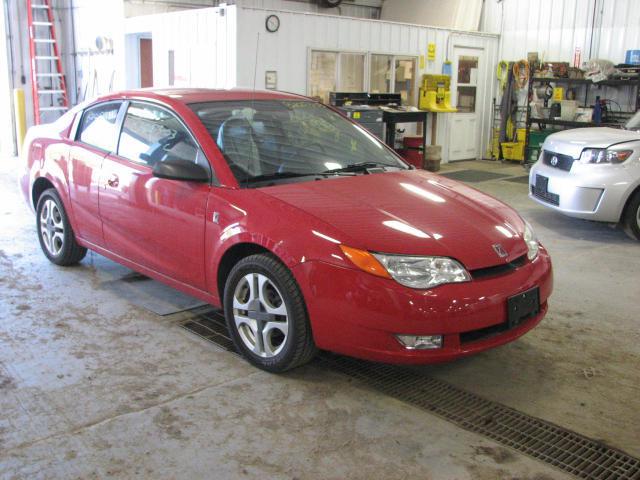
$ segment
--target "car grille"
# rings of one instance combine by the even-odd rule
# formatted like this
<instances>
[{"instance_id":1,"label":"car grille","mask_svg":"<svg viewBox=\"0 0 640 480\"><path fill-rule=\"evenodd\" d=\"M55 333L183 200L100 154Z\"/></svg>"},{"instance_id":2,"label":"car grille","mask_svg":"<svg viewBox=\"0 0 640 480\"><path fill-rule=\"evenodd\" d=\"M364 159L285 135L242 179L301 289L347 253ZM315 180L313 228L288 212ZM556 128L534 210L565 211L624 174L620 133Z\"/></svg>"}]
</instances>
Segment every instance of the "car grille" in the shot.
<instances>
[{"instance_id":1,"label":"car grille","mask_svg":"<svg viewBox=\"0 0 640 480\"><path fill-rule=\"evenodd\" d=\"M543 154L542 162L546 165L566 171L570 171L573 163L576 160L570 156L556 153L545 150ZM557 160L553 160L555 157Z\"/></svg>"},{"instance_id":2,"label":"car grille","mask_svg":"<svg viewBox=\"0 0 640 480\"><path fill-rule=\"evenodd\" d=\"M526 254L519 257L508 263L484 268L473 270L470 272L474 280L475 280L487 277L497 276L506 274L522 266L526 263Z\"/></svg>"},{"instance_id":3,"label":"car grille","mask_svg":"<svg viewBox=\"0 0 640 480\"><path fill-rule=\"evenodd\" d=\"M542 189L535 188L537 187L533 185L531 187L531 192L535 197L540 199L547 203L551 204L555 206L559 206L560 200L558 194L551 193L547 191L543 191Z\"/></svg>"},{"instance_id":4,"label":"car grille","mask_svg":"<svg viewBox=\"0 0 640 480\"><path fill-rule=\"evenodd\" d=\"M508 331L509 329L508 323L504 321L504 323L466 332L460 334L460 343L464 344L477 341L484 340Z\"/></svg>"}]
</instances>

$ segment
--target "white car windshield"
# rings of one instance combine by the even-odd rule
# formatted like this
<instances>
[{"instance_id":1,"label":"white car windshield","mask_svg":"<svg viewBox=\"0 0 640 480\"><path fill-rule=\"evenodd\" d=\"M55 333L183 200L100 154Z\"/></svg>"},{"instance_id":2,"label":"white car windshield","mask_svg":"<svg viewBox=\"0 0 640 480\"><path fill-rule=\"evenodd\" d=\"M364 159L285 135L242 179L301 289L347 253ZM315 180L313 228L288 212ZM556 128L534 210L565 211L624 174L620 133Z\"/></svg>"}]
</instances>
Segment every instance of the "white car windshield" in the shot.
<instances>
[{"instance_id":1,"label":"white car windshield","mask_svg":"<svg viewBox=\"0 0 640 480\"><path fill-rule=\"evenodd\" d=\"M302 178L347 172L355 172L378 167L387 170L409 169L408 165L403 162L378 139L359 125L354 124L325 106L312 101L281 100L238 101L210 102L189 105L198 116L220 149L239 183L243 186L256 185L264 181L271 182L296 177Z\"/></svg>"}]
</instances>

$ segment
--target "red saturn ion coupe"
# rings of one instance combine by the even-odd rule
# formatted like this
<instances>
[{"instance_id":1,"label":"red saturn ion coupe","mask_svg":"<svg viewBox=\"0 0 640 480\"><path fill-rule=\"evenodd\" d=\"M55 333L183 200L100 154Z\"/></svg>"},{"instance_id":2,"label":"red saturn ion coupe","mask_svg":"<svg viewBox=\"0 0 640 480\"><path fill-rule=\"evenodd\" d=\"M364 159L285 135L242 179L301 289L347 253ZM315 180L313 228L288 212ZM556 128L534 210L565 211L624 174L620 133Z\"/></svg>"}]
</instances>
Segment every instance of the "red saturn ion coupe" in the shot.
<instances>
[{"instance_id":1,"label":"red saturn ion coupe","mask_svg":"<svg viewBox=\"0 0 640 480\"><path fill-rule=\"evenodd\" d=\"M285 93L244 90L167 89L115 93L71 110L54 123L31 128L25 143L25 168L20 187L36 215L38 237L44 254L57 265L77 264L90 249L206 302L223 307L233 342L251 363L267 371L282 372L309 361L318 348L380 362L421 364L451 360L512 341L534 327L544 317L552 287L552 262L529 225L511 208L489 196L446 178L410 167L376 137L329 108L303 97Z\"/></svg>"}]
</instances>

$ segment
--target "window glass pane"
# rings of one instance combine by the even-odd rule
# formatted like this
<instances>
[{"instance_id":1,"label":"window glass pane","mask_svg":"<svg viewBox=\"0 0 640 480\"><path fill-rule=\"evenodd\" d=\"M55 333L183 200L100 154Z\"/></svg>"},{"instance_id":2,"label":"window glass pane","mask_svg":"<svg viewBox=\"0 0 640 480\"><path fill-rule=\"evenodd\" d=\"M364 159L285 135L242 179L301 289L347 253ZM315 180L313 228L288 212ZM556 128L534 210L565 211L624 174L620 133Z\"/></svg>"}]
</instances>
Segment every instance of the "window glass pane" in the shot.
<instances>
[{"instance_id":1,"label":"window glass pane","mask_svg":"<svg viewBox=\"0 0 640 480\"><path fill-rule=\"evenodd\" d=\"M78 138L81 142L109 151L115 150L115 143L117 136L116 125L117 115L121 104L117 102L100 105L89 109L84 113L79 130Z\"/></svg>"},{"instance_id":2,"label":"window glass pane","mask_svg":"<svg viewBox=\"0 0 640 480\"><path fill-rule=\"evenodd\" d=\"M370 93L391 93L391 82L392 60L392 56L384 55L371 55L370 82Z\"/></svg>"},{"instance_id":3,"label":"window glass pane","mask_svg":"<svg viewBox=\"0 0 640 480\"><path fill-rule=\"evenodd\" d=\"M336 79L337 53L333 52L312 51L311 56L311 63L309 73L309 96L328 104L329 102L329 93L336 90Z\"/></svg>"},{"instance_id":4,"label":"window glass pane","mask_svg":"<svg viewBox=\"0 0 640 480\"><path fill-rule=\"evenodd\" d=\"M340 68L339 91L342 92L364 92L364 74L365 56L364 54L340 53Z\"/></svg>"},{"instance_id":5,"label":"window glass pane","mask_svg":"<svg viewBox=\"0 0 640 480\"><path fill-rule=\"evenodd\" d=\"M467 84L476 85L477 83L478 57L472 56L466 56L462 55L458 57L458 63L457 84Z\"/></svg>"},{"instance_id":6,"label":"window glass pane","mask_svg":"<svg viewBox=\"0 0 640 480\"><path fill-rule=\"evenodd\" d=\"M125 118L118 148L119 155L130 160L147 164L151 166L158 162L167 160L178 161L186 161L203 164L203 156L198 154L198 149L191 136L182 124L174 115L163 109L151 105L140 103L132 103L129 107Z\"/></svg>"},{"instance_id":7,"label":"window glass pane","mask_svg":"<svg viewBox=\"0 0 640 480\"><path fill-rule=\"evenodd\" d=\"M457 89L457 108L459 112L466 113L471 113L475 112L476 92L476 86L459 86Z\"/></svg>"},{"instance_id":8,"label":"window glass pane","mask_svg":"<svg viewBox=\"0 0 640 480\"><path fill-rule=\"evenodd\" d=\"M394 93L400 93L403 104L417 106L415 90L416 84L416 59L402 59L398 58L395 62L395 80Z\"/></svg>"},{"instance_id":9,"label":"window glass pane","mask_svg":"<svg viewBox=\"0 0 640 480\"><path fill-rule=\"evenodd\" d=\"M218 145L235 176L242 185L261 180L255 177L271 176L270 181L278 181L280 175L293 174L310 175L363 162L376 162L393 169L405 169L405 165L376 138L361 127L353 124L340 115L317 103L306 101L245 101L204 103L189 106L194 110Z\"/></svg>"}]
</instances>

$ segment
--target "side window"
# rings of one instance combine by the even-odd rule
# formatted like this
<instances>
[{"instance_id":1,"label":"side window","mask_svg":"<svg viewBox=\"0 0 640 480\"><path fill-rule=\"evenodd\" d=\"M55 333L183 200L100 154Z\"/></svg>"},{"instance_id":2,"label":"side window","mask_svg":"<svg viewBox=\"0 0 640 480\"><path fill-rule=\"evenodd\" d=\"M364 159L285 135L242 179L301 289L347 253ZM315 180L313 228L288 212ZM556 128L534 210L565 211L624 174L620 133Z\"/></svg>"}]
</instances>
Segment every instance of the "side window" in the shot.
<instances>
[{"instance_id":1,"label":"side window","mask_svg":"<svg viewBox=\"0 0 640 480\"><path fill-rule=\"evenodd\" d=\"M116 122L120 106L120 102L110 102L112 103L103 104L87 109L84 113L78 129L77 140L107 151L114 151L117 137L117 127Z\"/></svg>"},{"instance_id":2,"label":"side window","mask_svg":"<svg viewBox=\"0 0 640 480\"><path fill-rule=\"evenodd\" d=\"M135 162L147 164L152 167L158 162L169 160L191 162L199 164L208 169L208 162L195 143L190 133L174 115L164 109L147 104L132 102L127 111L124 121L118 148L118 155Z\"/></svg>"}]
</instances>

